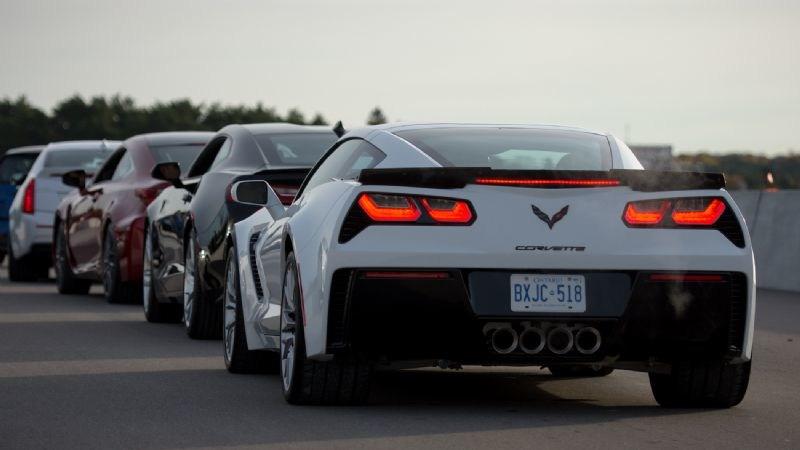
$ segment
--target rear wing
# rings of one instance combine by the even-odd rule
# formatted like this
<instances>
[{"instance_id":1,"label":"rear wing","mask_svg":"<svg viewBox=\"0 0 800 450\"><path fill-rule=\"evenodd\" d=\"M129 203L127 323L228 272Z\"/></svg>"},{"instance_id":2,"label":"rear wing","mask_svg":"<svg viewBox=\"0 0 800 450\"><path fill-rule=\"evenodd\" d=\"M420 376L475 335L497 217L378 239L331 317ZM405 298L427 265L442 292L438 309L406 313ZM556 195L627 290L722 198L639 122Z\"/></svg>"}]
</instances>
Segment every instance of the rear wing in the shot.
<instances>
[{"instance_id":1,"label":"rear wing","mask_svg":"<svg viewBox=\"0 0 800 450\"><path fill-rule=\"evenodd\" d=\"M617 169L606 171L524 170L499 170L483 167L447 168L438 168L363 169L357 181L365 185L381 185L453 189L462 188L468 184L493 185L523 187L548 188L605 187L627 186L633 190L647 192L681 190L710 189L716 190L725 188L726 184L724 175L720 173L688 172Z\"/></svg>"}]
</instances>

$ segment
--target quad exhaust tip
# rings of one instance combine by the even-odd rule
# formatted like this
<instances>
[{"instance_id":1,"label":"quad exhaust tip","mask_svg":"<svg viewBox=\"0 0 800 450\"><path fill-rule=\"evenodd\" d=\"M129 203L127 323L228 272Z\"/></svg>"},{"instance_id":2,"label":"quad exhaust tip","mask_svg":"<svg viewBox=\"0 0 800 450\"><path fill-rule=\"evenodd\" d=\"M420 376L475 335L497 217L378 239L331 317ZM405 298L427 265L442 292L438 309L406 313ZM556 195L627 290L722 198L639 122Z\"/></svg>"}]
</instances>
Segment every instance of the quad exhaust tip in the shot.
<instances>
[{"instance_id":1,"label":"quad exhaust tip","mask_svg":"<svg viewBox=\"0 0 800 450\"><path fill-rule=\"evenodd\" d=\"M539 327L526 326L524 330L520 333L519 340L519 346L522 351L527 354L538 354L543 350L546 344L546 339L544 331Z\"/></svg>"},{"instance_id":2,"label":"quad exhaust tip","mask_svg":"<svg viewBox=\"0 0 800 450\"><path fill-rule=\"evenodd\" d=\"M562 325L552 328L547 334L547 349L554 354L561 355L568 353L573 348L574 342L573 334L568 327Z\"/></svg>"},{"instance_id":3,"label":"quad exhaust tip","mask_svg":"<svg viewBox=\"0 0 800 450\"><path fill-rule=\"evenodd\" d=\"M580 353L585 355L594 354L601 347L602 340L600 332L595 327L585 327L578 330L575 336L575 347Z\"/></svg>"},{"instance_id":4,"label":"quad exhaust tip","mask_svg":"<svg viewBox=\"0 0 800 450\"><path fill-rule=\"evenodd\" d=\"M504 325L494 330L490 340L492 349L499 354L508 354L512 352L518 347L519 337L516 331L509 325Z\"/></svg>"}]
</instances>

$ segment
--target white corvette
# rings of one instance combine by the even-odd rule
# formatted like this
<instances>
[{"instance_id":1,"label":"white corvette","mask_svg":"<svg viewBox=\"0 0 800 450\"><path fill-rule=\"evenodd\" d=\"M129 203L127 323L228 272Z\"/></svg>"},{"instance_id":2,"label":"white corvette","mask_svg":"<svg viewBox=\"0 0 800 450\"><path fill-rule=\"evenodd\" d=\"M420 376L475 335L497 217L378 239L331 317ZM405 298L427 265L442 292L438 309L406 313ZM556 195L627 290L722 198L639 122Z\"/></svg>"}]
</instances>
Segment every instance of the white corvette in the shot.
<instances>
[{"instance_id":1,"label":"white corvette","mask_svg":"<svg viewBox=\"0 0 800 450\"><path fill-rule=\"evenodd\" d=\"M399 367L482 365L547 366L554 375L602 376L616 368L649 372L654 398L663 406L731 407L743 399L749 378L755 304L754 259L744 221L720 174L645 171L625 144L611 135L564 127L503 125L393 124L355 130L344 135L310 172L293 203L286 208L264 181L236 181L230 187L230 202L265 204L260 211L233 226L225 300L225 361L232 372L280 366L284 395L291 403L356 403L366 401L372 367L380 364Z\"/></svg>"}]
</instances>

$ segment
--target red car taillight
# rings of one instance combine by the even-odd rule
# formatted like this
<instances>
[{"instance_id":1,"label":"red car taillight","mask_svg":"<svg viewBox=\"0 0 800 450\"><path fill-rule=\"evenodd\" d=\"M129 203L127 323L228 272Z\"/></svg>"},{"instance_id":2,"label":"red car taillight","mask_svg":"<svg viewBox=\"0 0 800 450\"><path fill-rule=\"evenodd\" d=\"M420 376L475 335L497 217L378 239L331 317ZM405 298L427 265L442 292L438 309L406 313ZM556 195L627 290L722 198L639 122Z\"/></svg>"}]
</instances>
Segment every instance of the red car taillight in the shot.
<instances>
[{"instance_id":1,"label":"red car taillight","mask_svg":"<svg viewBox=\"0 0 800 450\"><path fill-rule=\"evenodd\" d=\"M277 184L271 184L271 186L274 191L283 205L290 205L293 201L298 191L298 187L294 186L285 185Z\"/></svg>"},{"instance_id":2,"label":"red car taillight","mask_svg":"<svg viewBox=\"0 0 800 450\"><path fill-rule=\"evenodd\" d=\"M26 214L33 214L35 207L35 179L32 178L27 184L23 193L22 206L22 212Z\"/></svg>"},{"instance_id":3,"label":"red car taillight","mask_svg":"<svg viewBox=\"0 0 800 450\"><path fill-rule=\"evenodd\" d=\"M631 202L626 205L623 216L623 220L628 226L637 227L678 228L683 227L711 227L716 224L727 208L725 201L721 198L697 197L693 198L661 199Z\"/></svg>"},{"instance_id":4,"label":"red car taillight","mask_svg":"<svg viewBox=\"0 0 800 450\"><path fill-rule=\"evenodd\" d=\"M423 198L422 203L427 212L436 222L455 223L469 223L472 219L472 212L467 202L460 200L437 198Z\"/></svg>"},{"instance_id":5,"label":"red car taillight","mask_svg":"<svg viewBox=\"0 0 800 450\"><path fill-rule=\"evenodd\" d=\"M683 225L694 225L709 226L714 224L718 220L725 210L726 206L724 202L718 198L714 198L709 201L706 199L684 199L678 200L672 213L672 219L676 224Z\"/></svg>"},{"instance_id":6,"label":"red car taillight","mask_svg":"<svg viewBox=\"0 0 800 450\"><path fill-rule=\"evenodd\" d=\"M358 204L371 220L379 222L414 222L419 218L421 214L413 199L406 196L399 195L379 194L362 194L358 200Z\"/></svg>"},{"instance_id":7,"label":"red car taillight","mask_svg":"<svg viewBox=\"0 0 800 450\"><path fill-rule=\"evenodd\" d=\"M670 207L670 201L666 200L657 200L653 201L648 201L628 203L625 209L624 218L625 222L631 225L655 225L661 223Z\"/></svg>"},{"instance_id":8,"label":"red car taillight","mask_svg":"<svg viewBox=\"0 0 800 450\"><path fill-rule=\"evenodd\" d=\"M168 184L160 184L152 187L144 188L139 188L134 190L135 194L146 206L150 204Z\"/></svg>"}]
</instances>

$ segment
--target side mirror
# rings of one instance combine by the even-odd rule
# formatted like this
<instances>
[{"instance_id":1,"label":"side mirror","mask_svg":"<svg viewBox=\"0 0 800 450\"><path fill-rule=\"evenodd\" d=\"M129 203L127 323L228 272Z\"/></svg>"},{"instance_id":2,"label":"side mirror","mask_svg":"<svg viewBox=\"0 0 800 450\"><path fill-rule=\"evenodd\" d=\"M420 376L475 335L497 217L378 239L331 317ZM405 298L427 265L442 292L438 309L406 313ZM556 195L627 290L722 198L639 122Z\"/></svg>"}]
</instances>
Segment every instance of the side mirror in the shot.
<instances>
[{"instance_id":1,"label":"side mirror","mask_svg":"<svg viewBox=\"0 0 800 450\"><path fill-rule=\"evenodd\" d=\"M270 202L270 196L271 190L267 182L260 180L245 180L234 183L230 188L231 199L235 202L250 205L267 206Z\"/></svg>"},{"instance_id":2,"label":"side mirror","mask_svg":"<svg viewBox=\"0 0 800 450\"><path fill-rule=\"evenodd\" d=\"M180 178L181 174L181 170L179 164L176 162L163 162L155 165L150 173L152 178L169 182L174 186L180 188L184 186Z\"/></svg>"},{"instance_id":3,"label":"side mirror","mask_svg":"<svg viewBox=\"0 0 800 450\"><path fill-rule=\"evenodd\" d=\"M82 191L86 188L87 173L83 170L74 170L64 173L61 178L63 184L73 187L77 188Z\"/></svg>"}]
</instances>

